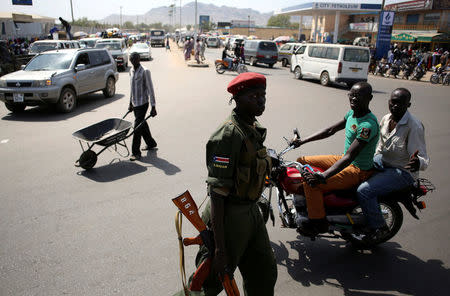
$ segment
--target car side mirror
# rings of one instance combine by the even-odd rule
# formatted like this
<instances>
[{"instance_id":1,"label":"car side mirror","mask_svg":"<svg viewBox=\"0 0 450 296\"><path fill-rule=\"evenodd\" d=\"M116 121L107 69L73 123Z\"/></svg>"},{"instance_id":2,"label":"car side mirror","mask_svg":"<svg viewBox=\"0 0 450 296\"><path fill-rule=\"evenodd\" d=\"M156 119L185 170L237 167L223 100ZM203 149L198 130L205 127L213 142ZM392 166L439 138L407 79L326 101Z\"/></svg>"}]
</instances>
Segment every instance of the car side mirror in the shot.
<instances>
[{"instance_id":1,"label":"car side mirror","mask_svg":"<svg viewBox=\"0 0 450 296\"><path fill-rule=\"evenodd\" d=\"M77 66L76 64L75 70L76 72L85 70L86 69L86 65L84 64L78 64Z\"/></svg>"},{"instance_id":2,"label":"car side mirror","mask_svg":"<svg viewBox=\"0 0 450 296\"><path fill-rule=\"evenodd\" d=\"M21 65L20 68L22 70L24 70L26 66L27 65Z\"/></svg>"}]
</instances>

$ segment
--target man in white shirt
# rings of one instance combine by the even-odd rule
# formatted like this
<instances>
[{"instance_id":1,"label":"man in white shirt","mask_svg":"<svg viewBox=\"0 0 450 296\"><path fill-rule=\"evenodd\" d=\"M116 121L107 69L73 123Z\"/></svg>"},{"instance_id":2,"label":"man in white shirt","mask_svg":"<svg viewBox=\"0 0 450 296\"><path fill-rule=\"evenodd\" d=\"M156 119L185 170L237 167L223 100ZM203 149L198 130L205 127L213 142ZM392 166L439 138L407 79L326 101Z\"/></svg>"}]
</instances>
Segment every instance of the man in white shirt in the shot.
<instances>
[{"instance_id":1,"label":"man in white shirt","mask_svg":"<svg viewBox=\"0 0 450 296\"><path fill-rule=\"evenodd\" d=\"M359 201L364 214L368 221L369 229L369 235L376 235L387 230L387 226L382 215L377 199L380 196L385 195L391 192L405 188L412 185L418 177L418 171L426 169L429 163L429 159L427 155L424 134L424 127L420 120L419 120L407 111L410 106L411 93L405 88L397 88L392 93L389 102L389 106L390 114L385 115L380 122L380 137L374 157L375 167L381 170L359 186L357 192Z\"/></svg>"},{"instance_id":2,"label":"man in white shirt","mask_svg":"<svg viewBox=\"0 0 450 296\"><path fill-rule=\"evenodd\" d=\"M147 145L143 150L150 150L156 148L157 144L150 132L149 126L145 120L145 116L149 106L149 97L150 99L151 109L150 116L153 117L157 115L155 104L155 95L150 71L142 66L140 63L140 57L138 53L131 53L130 60L133 65L133 68L130 72L130 79L131 89L129 111L134 111L135 119L134 128L138 127L134 132L132 144L132 155L130 159L132 162L141 158L140 146L141 142L141 137L143 138Z\"/></svg>"}]
</instances>

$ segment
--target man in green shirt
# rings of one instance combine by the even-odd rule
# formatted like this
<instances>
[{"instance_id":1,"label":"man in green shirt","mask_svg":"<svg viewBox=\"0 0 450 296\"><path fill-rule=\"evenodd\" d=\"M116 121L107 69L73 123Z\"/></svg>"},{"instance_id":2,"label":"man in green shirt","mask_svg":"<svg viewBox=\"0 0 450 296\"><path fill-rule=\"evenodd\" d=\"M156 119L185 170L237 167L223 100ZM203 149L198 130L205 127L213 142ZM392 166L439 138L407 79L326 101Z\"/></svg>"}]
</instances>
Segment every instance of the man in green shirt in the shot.
<instances>
[{"instance_id":1,"label":"man in green shirt","mask_svg":"<svg viewBox=\"0 0 450 296\"><path fill-rule=\"evenodd\" d=\"M299 146L309 142L323 139L332 136L338 131L345 129L345 147L343 155L330 155L308 156L298 158L298 161L303 164L307 164L322 169L323 173L308 174L305 178L304 190L307 203L308 213L309 220L303 222L299 230L303 235L314 236L319 233L328 231L328 223L325 217L325 210L323 200L323 192L334 190L338 190L349 189L368 179L372 173L373 161L373 157L379 137L379 127L377 119L369 109L369 104L372 98L372 87L366 82L359 82L352 87L348 95L351 109L342 120L331 126L304 139L294 141L294 145Z\"/></svg>"}]
</instances>

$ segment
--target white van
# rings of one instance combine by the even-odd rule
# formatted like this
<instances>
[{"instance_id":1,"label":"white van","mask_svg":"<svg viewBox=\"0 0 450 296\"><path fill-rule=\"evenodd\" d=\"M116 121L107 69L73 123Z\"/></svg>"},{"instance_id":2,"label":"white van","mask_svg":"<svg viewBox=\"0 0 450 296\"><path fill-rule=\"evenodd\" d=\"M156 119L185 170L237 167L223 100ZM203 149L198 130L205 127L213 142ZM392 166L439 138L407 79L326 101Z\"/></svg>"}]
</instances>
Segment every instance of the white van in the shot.
<instances>
[{"instance_id":1,"label":"white van","mask_svg":"<svg viewBox=\"0 0 450 296\"><path fill-rule=\"evenodd\" d=\"M297 79L306 78L310 78L319 79L322 85L326 86L333 82L340 83L345 83L350 87L354 84L361 81L367 81L368 75L368 69L370 61L370 53L369 48L365 47L347 45L321 44L305 44L299 48L294 53L291 58L291 70Z\"/></svg>"},{"instance_id":2,"label":"white van","mask_svg":"<svg viewBox=\"0 0 450 296\"><path fill-rule=\"evenodd\" d=\"M216 47L216 48L220 47L220 41L218 37L209 37L206 39L206 43L207 47Z\"/></svg>"}]
</instances>

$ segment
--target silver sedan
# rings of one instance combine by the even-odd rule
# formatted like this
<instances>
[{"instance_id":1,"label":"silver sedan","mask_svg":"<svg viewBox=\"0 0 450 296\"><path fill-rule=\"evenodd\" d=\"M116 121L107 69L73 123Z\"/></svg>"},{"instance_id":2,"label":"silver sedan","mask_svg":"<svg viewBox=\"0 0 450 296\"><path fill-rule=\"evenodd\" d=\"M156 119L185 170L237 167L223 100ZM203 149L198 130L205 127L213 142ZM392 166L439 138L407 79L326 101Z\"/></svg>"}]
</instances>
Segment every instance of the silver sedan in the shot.
<instances>
[{"instance_id":1,"label":"silver sedan","mask_svg":"<svg viewBox=\"0 0 450 296\"><path fill-rule=\"evenodd\" d=\"M150 60L152 59L151 50L151 48L145 43L137 43L133 44L129 51L130 55L135 52L139 54L142 61L144 59Z\"/></svg>"}]
</instances>

